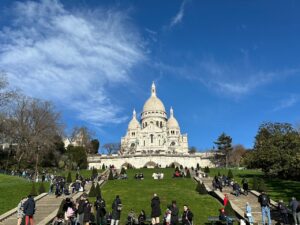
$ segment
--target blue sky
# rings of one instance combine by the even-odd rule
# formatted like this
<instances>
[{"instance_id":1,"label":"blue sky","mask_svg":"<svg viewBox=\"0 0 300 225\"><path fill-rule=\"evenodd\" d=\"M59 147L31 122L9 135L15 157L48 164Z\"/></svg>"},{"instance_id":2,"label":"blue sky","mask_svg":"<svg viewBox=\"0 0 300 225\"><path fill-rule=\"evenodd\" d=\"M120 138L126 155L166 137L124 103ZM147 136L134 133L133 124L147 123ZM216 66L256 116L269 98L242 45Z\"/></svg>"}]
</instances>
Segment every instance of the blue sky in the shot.
<instances>
[{"instance_id":1,"label":"blue sky","mask_svg":"<svg viewBox=\"0 0 300 225\"><path fill-rule=\"evenodd\" d=\"M213 143L223 131L233 137L233 144L242 144L249 148L253 146L254 138L260 124L265 121L288 122L296 126L300 123L300 60L300 1L213 1L178 0L170 1L98 1L94 0L60 1L49 0L41 1L17 1L1 0L0 5L0 70L6 73L11 84L31 96L53 101L67 125L67 133L74 126L86 126L95 131L101 143L116 142L125 134L134 107L140 114L144 103L149 96L152 81L156 81L158 94L168 110L173 105L175 115L180 124L183 133L188 133L190 145L203 150L213 147Z\"/></svg>"}]
</instances>

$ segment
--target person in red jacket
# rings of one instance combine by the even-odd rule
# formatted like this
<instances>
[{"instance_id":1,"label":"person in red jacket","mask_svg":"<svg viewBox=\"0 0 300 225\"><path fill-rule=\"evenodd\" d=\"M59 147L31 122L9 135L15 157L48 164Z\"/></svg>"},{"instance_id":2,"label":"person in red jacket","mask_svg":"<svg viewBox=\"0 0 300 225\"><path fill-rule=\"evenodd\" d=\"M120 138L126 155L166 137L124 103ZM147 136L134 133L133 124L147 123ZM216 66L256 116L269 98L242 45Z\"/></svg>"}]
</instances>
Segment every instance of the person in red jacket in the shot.
<instances>
[{"instance_id":1,"label":"person in red jacket","mask_svg":"<svg viewBox=\"0 0 300 225\"><path fill-rule=\"evenodd\" d=\"M228 205L229 198L228 200L228 195L226 193L223 201L224 208L225 207L226 207L227 203Z\"/></svg>"}]
</instances>

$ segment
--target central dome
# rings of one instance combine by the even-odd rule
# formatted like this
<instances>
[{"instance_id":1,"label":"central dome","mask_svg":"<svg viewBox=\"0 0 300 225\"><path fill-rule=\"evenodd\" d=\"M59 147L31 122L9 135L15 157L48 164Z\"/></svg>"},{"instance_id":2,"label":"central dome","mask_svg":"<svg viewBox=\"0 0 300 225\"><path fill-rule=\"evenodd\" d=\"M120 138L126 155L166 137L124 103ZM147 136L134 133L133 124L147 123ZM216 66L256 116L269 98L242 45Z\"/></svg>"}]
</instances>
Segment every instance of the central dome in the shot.
<instances>
[{"instance_id":1,"label":"central dome","mask_svg":"<svg viewBox=\"0 0 300 225\"><path fill-rule=\"evenodd\" d=\"M143 108L143 112L154 111L152 112L160 111L165 112L165 108L163 103L162 102L156 95L156 90L154 82L152 85L152 91L151 96L145 103Z\"/></svg>"}]
</instances>

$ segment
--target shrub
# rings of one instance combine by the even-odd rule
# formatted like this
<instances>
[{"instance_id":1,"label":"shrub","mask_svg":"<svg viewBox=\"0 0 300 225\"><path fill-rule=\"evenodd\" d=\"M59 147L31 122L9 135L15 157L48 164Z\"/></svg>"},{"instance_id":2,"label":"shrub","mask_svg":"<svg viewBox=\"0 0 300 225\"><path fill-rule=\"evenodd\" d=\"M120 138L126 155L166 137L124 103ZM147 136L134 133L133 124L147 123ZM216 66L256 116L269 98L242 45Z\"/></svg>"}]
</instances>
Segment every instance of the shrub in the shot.
<instances>
[{"instance_id":1,"label":"shrub","mask_svg":"<svg viewBox=\"0 0 300 225\"><path fill-rule=\"evenodd\" d=\"M45 187L43 182L42 182L39 187L39 191L38 189L39 194L45 193L46 192Z\"/></svg>"},{"instance_id":2,"label":"shrub","mask_svg":"<svg viewBox=\"0 0 300 225\"><path fill-rule=\"evenodd\" d=\"M104 163L102 166L102 170L105 170L106 168Z\"/></svg>"},{"instance_id":3,"label":"shrub","mask_svg":"<svg viewBox=\"0 0 300 225\"><path fill-rule=\"evenodd\" d=\"M32 187L30 193L31 196L37 196L38 195L37 192L35 185L34 181L33 183L32 181Z\"/></svg>"},{"instance_id":4,"label":"shrub","mask_svg":"<svg viewBox=\"0 0 300 225\"><path fill-rule=\"evenodd\" d=\"M206 189L204 184L200 182L198 182L196 189L196 190L199 194L204 195L208 193Z\"/></svg>"},{"instance_id":5,"label":"shrub","mask_svg":"<svg viewBox=\"0 0 300 225\"><path fill-rule=\"evenodd\" d=\"M232 178L234 177L232 172L231 169L229 169L227 177L230 179L234 179Z\"/></svg>"},{"instance_id":6,"label":"shrub","mask_svg":"<svg viewBox=\"0 0 300 225\"><path fill-rule=\"evenodd\" d=\"M72 183L72 178L70 170L68 173L67 179L67 183Z\"/></svg>"},{"instance_id":7,"label":"shrub","mask_svg":"<svg viewBox=\"0 0 300 225\"><path fill-rule=\"evenodd\" d=\"M198 171L199 169L200 171L200 166L198 162L196 167Z\"/></svg>"},{"instance_id":8,"label":"shrub","mask_svg":"<svg viewBox=\"0 0 300 225\"><path fill-rule=\"evenodd\" d=\"M191 175L189 169L188 171L187 169L186 178L191 178Z\"/></svg>"},{"instance_id":9,"label":"shrub","mask_svg":"<svg viewBox=\"0 0 300 225\"><path fill-rule=\"evenodd\" d=\"M181 164L180 167L181 171L183 168L183 166Z\"/></svg>"},{"instance_id":10,"label":"shrub","mask_svg":"<svg viewBox=\"0 0 300 225\"><path fill-rule=\"evenodd\" d=\"M96 197L96 190L93 182L92 185L88 195L88 197Z\"/></svg>"},{"instance_id":11,"label":"shrub","mask_svg":"<svg viewBox=\"0 0 300 225\"><path fill-rule=\"evenodd\" d=\"M175 164L173 162L171 165L171 168L175 168Z\"/></svg>"},{"instance_id":12,"label":"shrub","mask_svg":"<svg viewBox=\"0 0 300 225\"><path fill-rule=\"evenodd\" d=\"M229 200L225 208L226 209L224 209L227 216L232 216L232 217L236 216L235 212L232 207L231 204L231 203Z\"/></svg>"},{"instance_id":13,"label":"shrub","mask_svg":"<svg viewBox=\"0 0 300 225\"><path fill-rule=\"evenodd\" d=\"M92 171L91 178L94 179L98 176L98 172L96 168L93 167Z\"/></svg>"},{"instance_id":14,"label":"shrub","mask_svg":"<svg viewBox=\"0 0 300 225\"><path fill-rule=\"evenodd\" d=\"M205 174L206 173L209 173L210 171L209 167L207 165L204 169Z\"/></svg>"},{"instance_id":15,"label":"shrub","mask_svg":"<svg viewBox=\"0 0 300 225\"><path fill-rule=\"evenodd\" d=\"M126 174L126 170L123 166L120 173L121 174Z\"/></svg>"},{"instance_id":16,"label":"shrub","mask_svg":"<svg viewBox=\"0 0 300 225\"><path fill-rule=\"evenodd\" d=\"M96 196L101 196L101 191L99 183L97 181L97 184L95 188L95 196L98 197Z\"/></svg>"},{"instance_id":17,"label":"shrub","mask_svg":"<svg viewBox=\"0 0 300 225\"><path fill-rule=\"evenodd\" d=\"M114 178L112 170L110 170L108 180L114 180Z\"/></svg>"}]
</instances>

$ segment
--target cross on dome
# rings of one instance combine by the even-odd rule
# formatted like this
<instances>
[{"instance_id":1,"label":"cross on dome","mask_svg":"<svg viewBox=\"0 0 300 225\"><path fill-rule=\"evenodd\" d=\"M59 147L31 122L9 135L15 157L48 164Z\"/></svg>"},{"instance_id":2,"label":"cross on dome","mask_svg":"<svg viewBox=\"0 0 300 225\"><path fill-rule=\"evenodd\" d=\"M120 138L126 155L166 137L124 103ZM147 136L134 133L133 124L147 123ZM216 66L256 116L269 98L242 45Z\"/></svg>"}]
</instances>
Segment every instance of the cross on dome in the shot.
<instances>
[{"instance_id":1,"label":"cross on dome","mask_svg":"<svg viewBox=\"0 0 300 225\"><path fill-rule=\"evenodd\" d=\"M170 109L170 117L173 117L174 113L172 106Z\"/></svg>"},{"instance_id":2,"label":"cross on dome","mask_svg":"<svg viewBox=\"0 0 300 225\"><path fill-rule=\"evenodd\" d=\"M151 89L151 96L156 96L156 87L154 81L153 81Z\"/></svg>"},{"instance_id":3,"label":"cross on dome","mask_svg":"<svg viewBox=\"0 0 300 225\"><path fill-rule=\"evenodd\" d=\"M134 108L133 111L133 118L136 118L136 112Z\"/></svg>"}]
</instances>

